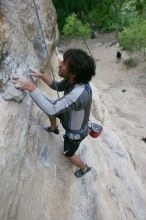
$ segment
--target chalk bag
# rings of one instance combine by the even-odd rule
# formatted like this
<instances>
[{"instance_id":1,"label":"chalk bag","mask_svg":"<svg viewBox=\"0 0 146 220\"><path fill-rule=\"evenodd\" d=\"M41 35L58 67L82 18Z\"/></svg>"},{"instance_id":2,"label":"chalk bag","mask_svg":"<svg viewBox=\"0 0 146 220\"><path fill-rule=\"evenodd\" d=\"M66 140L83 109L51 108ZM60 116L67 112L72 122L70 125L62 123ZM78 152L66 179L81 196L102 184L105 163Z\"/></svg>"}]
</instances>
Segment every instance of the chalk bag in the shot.
<instances>
[{"instance_id":1,"label":"chalk bag","mask_svg":"<svg viewBox=\"0 0 146 220\"><path fill-rule=\"evenodd\" d=\"M89 133L92 138L96 138L99 137L103 129L104 128L100 125L95 123L90 123L88 124L89 132Z\"/></svg>"}]
</instances>

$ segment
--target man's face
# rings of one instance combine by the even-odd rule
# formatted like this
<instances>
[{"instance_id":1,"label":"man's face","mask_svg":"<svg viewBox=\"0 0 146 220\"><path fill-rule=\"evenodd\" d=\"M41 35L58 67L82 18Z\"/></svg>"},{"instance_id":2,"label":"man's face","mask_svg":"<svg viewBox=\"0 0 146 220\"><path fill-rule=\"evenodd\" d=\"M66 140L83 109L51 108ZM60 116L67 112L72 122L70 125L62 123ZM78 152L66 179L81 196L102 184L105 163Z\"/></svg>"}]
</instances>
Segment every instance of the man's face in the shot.
<instances>
[{"instance_id":1,"label":"man's face","mask_svg":"<svg viewBox=\"0 0 146 220\"><path fill-rule=\"evenodd\" d=\"M73 83L77 80L75 80L76 76L69 71L69 66L68 62L63 60L62 62L61 60L59 67L59 71L58 75L63 78L67 80L71 83Z\"/></svg>"},{"instance_id":2,"label":"man's face","mask_svg":"<svg viewBox=\"0 0 146 220\"><path fill-rule=\"evenodd\" d=\"M68 79L69 72L69 68L67 62L66 63L63 59L61 62L60 60L59 69L59 73L58 73L60 77L65 78L63 79Z\"/></svg>"}]
</instances>

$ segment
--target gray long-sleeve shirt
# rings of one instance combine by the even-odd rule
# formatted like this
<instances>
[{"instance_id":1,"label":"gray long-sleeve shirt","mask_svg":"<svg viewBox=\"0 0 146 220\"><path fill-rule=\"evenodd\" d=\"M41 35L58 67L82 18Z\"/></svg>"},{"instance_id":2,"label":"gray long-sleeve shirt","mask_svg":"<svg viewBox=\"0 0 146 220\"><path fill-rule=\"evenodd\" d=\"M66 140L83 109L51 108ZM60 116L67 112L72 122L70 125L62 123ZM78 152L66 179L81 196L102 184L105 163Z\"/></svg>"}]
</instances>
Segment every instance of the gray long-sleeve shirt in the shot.
<instances>
[{"instance_id":1,"label":"gray long-sleeve shirt","mask_svg":"<svg viewBox=\"0 0 146 220\"><path fill-rule=\"evenodd\" d=\"M30 94L33 99L36 103L47 115L52 116L54 115L60 119L63 126L66 131L66 135L70 138L74 140L77 140L82 138L86 136L88 132L88 124L90 113L92 97L92 92L91 88L89 84L70 84L65 80L63 80L59 82L52 82L51 88L56 90L56 88L55 83L56 83L58 91L64 91L64 96L61 98L51 102L51 98L48 98L44 96L38 88L37 88L32 92Z\"/></svg>"}]
</instances>

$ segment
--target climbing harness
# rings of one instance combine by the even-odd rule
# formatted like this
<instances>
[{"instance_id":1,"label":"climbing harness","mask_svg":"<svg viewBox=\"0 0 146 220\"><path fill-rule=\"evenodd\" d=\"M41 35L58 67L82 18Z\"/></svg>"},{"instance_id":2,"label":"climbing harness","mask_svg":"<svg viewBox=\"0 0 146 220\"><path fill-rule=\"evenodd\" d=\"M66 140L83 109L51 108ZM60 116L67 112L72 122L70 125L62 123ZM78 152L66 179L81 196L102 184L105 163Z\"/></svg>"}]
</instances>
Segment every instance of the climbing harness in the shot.
<instances>
[{"instance_id":1,"label":"climbing harness","mask_svg":"<svg viewBox=\"0 0 146 220\"><path fill-rule=\"evenodd\" d=\"M52 77L55 83L55 88L57 92L58 98L60 98L59 95L59 94L57 86L55 79L54 72L53 74L53 69L51 65L50 57L46 43L42 27L38 11L37 6L35 0L33 0L35 11L37 18L41 34L42 38L45 48L47 54L48 62L50 66L51 72Z\"/></svg>"}]
</instances>

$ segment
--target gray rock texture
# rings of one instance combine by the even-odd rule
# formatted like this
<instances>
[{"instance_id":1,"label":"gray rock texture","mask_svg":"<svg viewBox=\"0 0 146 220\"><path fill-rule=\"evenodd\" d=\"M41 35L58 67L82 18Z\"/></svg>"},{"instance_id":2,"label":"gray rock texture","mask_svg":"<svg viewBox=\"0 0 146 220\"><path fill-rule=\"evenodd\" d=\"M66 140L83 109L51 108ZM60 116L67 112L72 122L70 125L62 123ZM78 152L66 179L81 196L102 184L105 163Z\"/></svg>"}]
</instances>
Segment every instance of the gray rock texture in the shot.
<instances>
[{"instance_id":1,"label":"gray rock texture","mask_svg":"<svg viewBox=\"0 0 146 220\"><path fill-rule=\"evenodd\" d=\"M102 121L104 128L102 135L97 139L93 139L89 136L82 143L78 151L84 161L92 167L92 171L80 179L76 178L72 173L77 169L69 163L62 153L63 147L63 136L64 132L59 123L60 134L57 136L54 134L49 134L42 128L49 123L46 115L37 107L28 94L14 88L10 81L13 74L19 74L28 77L28 69L32 68L50 73L50 66L47 62L47 58L46 54L38 26L37 18L34 9L33 1L7 0L0 0L0 65L0 220L146 220L146 166L145 162L146 150L146 145L139 138L141 132L144 136L146 117L143 120L143 124L136 131L135 127L140 125L142 119L136 115L136 112L141 105L141 117L145 114L146 105L142 103L143 94L127 86L126 89L131 92L129 97L126 91L125 97L121 91L124 85L118 85L118 88L111 88L99 80L97 75L92 85L93 91L93 101L91 119L95 122ZM59 37L56 20L56 14L51 0L36 0L37 7L41 17L41 21L54 73L56 73L58 60L54 50ZM36 82L43 92L52 97L57 98L57 94L40 82ZM139 101L139 106L135 107L137 103L134 94L138 95ZM134 112L132 115L128 104L130 101ZM102 93L97 89L96 80L99 82L98 87L101 89ZM101 52L98 54L104 56L108 54L106 50L105 54ZM107 72L110 67L113 72L113 60L111 66L108 67ZM99 63L98 69L104 72ZM102 51L102 45L97 49ZM141 82L146 82L142 77ZM102 68L106 67L102 62ZM107 49L111 50L112 46Z\"/></svg>"}]
</instances>

